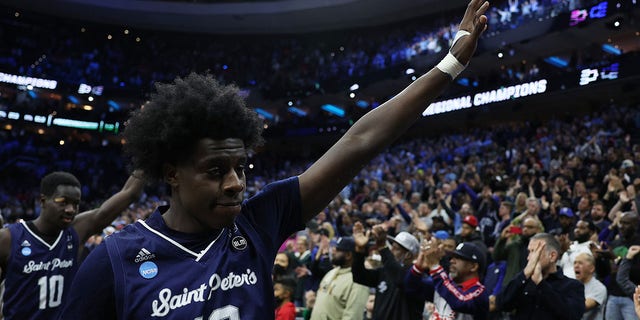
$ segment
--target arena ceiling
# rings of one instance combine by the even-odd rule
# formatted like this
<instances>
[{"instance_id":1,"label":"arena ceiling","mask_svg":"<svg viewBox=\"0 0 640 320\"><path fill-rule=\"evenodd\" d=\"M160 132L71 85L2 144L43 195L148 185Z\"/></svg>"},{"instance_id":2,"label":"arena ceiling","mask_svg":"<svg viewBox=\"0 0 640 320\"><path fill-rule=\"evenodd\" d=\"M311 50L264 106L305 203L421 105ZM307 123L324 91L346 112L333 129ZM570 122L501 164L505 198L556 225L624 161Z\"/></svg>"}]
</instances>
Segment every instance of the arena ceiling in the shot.
<instances>
[{"instance_id":1,"label":"arena ceiling","mask_svg":"<svg viewBox=\"0 0 640 320\"><path fill-rule=\"evenodd\" d=\"M149 29L224 34L279 34L302 33L378 25L393 22L464 7L468 0L288 0L221 3L210 4L186 2L130 0L1 0L0 2L14 7L53 15L97 22Z\"/></svg>"}]
</instances>

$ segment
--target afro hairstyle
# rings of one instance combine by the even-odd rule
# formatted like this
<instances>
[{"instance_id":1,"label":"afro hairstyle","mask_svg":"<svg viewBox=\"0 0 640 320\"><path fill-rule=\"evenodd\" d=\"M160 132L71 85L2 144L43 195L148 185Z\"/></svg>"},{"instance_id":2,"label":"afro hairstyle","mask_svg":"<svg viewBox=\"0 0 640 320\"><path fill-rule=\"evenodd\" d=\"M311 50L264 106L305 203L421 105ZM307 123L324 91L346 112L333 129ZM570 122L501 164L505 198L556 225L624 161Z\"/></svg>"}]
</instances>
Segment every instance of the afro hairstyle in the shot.
<instances>
[{"instance_id":1,"label":"afro hairstyle","mask_svg":"<svg viewBox=\"0 0 640 320\"><path fill-rule=\"evenodd\" d=\"M127 122L123 135L125 140L124 154L131 159L132 169L142 169L145 178L150 181L162 181L164 164L178 165L184 163L190 159L198 142L205 138L220 140L231 138L241 139L248 150L263 144L262 132L264 124L255 111L247 107L236 86L221 84L209 74L190 73L186 78L177 77L172 84L156 83L156 91L142 108L133 112Z\"/></svg>"}]
</instances>

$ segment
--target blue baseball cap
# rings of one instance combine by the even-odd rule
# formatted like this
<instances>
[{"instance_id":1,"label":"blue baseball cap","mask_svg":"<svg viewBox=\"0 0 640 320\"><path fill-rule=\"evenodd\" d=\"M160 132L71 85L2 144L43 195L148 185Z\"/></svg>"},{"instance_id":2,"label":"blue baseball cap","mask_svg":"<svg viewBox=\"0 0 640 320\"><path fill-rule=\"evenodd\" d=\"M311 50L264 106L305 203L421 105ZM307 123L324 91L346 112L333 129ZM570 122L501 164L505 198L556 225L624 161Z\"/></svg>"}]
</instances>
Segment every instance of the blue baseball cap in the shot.
<instances>
[{"instance_id":1,"label":"blue baseball cap","mask_svg":"<svg viewBox=\"0 0 640 320\"><path fill-rule=\"evenodd\" d=\"M571 208L567 207L560 208L559 215L562 215L571 218L575 216Z\"/></svg>"},{"instance_id":2,"label":"blue baseball cap","mask_svg":"<svg viewBox=\"0 0 640 320\"><path fill-rule=\"evenodd\" d=\"M435 238L442 240L450 238L449 237L449 235L447 231L443 230L439 230L434 233Z\"/></svg>"}]
</instances>

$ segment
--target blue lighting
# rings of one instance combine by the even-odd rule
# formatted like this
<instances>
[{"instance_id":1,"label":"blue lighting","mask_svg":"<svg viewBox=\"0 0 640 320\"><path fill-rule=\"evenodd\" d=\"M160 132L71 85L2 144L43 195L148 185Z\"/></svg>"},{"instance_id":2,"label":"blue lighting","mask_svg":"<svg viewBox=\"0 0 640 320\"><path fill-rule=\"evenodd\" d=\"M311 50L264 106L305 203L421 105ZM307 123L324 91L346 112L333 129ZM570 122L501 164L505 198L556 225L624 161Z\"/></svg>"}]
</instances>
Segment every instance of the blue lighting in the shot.
<instances>
[{"instance_id":1,"label":"blue lighting","mask_svg":"<svg viewBox=\"0 0 640 320\"><path fill-rule=\"evenodd\" d=\"M369 103L367 101L363 100L359 100L356 102L356 106L357 106L361 108L365 109L369 107Z\"/></svg>"},{"instance_id":2,"label":"blue lighting","mask_svg":"<svg viewBox=\"0 0 640 320\"><path fill-rule=\"evenodd\" d=\"M260 108L256 108L255 111L260 115L266 119L269 120L273 120L274 117L273 114L272 114L265 110Z\"/></svg>"},{"instance_id":3,"label":"blue lighting","mask_svg":"<svg viewBox=\"0 0 640 320\"><path fill-rule=\"evenodd\" d=\"M308 114L306 112L298 108L294 107L289 107L288 110L289 112L294 114L300 117L304 117Z\"/></svg>"},{"instance_id":4,"label":"blue lighting","mask_svg":"<svg viewBox=\"0 0 640 320\"><path fill-rule=\"evenodd\" d=\"M602 50L608 53L616 55L620 55L622 54L621 50L611 45L607 44L603 44L602 46Z\"/></svg>"},{"instance_id":5,"label":"blue lighting","mask_svg":"<svg viewBox=\"0 0 640 320\"><path fill-rule=\"evenodd\" d=\"M75 104L78 104L79 102L79 101L75 96L69 95L71 96L68 96L69 101Z\"/></svg>"},{"instance_id":6,"label":"blue lighting","mask_svg":"<svg viewBox=\"0 0 640 320\"><path fill-rule=\"evenodd\" d=\"M113 110L120 110L120 108L119 104L112 100L108 100L107 103Z\"/></svg>"},{"instance_id":7,"label":"blue lighting","mask_svg":"<svg viewBox=\"0 0 640 320\"><path fill-rule=\"evenodd\" d=\"M32 98L34 99L38 96L34 93L36 92L30 91L28 91L28 95Z\"/></svg>"},{"instance_id":8,"label":"blue lighting","mask_svg":"<svg viewBox=\"0 0 640 320\"><path fill-rule=\"evenodd\" d=\"M469 79L467 78L461 78L456 82L459 84L463 86L469 86Z\"/></svg>"},{"instance_id":9,"label":"blue lighting","mask_svg":"<svg viewBox=\"0 0 640 320\"><path fill-rule=\"evenodd\" d=\"M567 67L569 63L565 60L556 56L550 56L552 57L545 58L544 61L554 66L559 68L563 68Z\"/></svg>"},{"instance_id":10,"label":"blue lighting","mask_svg":"<svg viewBox=\"0 0 640 320\"><path fill-rule=\"evenodd\" d=\"M345 111L337 106L330 104L326 104L321 106L321 109L335 115L339 117L344 117L345 115Z\"/></svg>"}]
</instances>

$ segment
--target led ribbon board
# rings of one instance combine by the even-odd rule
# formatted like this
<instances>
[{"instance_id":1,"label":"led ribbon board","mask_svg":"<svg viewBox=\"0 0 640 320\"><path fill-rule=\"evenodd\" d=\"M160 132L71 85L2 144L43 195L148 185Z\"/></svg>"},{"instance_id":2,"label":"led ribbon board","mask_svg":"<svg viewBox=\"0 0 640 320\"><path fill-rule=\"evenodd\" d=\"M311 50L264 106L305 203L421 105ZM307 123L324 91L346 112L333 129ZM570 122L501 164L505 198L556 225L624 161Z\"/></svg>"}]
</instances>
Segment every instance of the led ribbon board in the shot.
<instances>
[{"instance_id":1,"label":"led ribbon board","mask_svg":"<svg viewBox=\"0 0 640 320\"><path fill-rule=\"evenodd\" d=\"M546 79L505 87L500 88L493 90L478 93L461 97L432 103L421 115L428 116L453 111L465 109L477 106L509 100L512 100L528 96L539 94L546 92L548 83Z\"/></svg>"}]
</instances>

